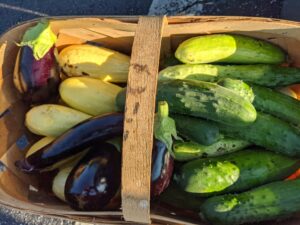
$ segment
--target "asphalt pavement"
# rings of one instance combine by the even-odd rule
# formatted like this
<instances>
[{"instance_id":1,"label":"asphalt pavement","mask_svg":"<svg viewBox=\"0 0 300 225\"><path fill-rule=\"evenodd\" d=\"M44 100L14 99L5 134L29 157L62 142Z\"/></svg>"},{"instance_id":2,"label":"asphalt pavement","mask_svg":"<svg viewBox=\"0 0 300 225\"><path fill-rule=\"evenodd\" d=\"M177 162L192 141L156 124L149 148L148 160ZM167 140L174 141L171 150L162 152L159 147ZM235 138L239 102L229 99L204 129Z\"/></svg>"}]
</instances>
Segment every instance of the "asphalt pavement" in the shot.
<instances>
[{"instance_id":1,"label":"asphalt pavement","mask_svg":"<svg viewBox=\"0 0 300 225\"><path fill-rule=\"evenodd\" d=\"M300 21L300 0L206 0L152 0L123 0L86 0L86 1L72 0L0 0L0 34L4 32L12 26L24 21L43 16L72 15L148 15L159 15L163 14L170 15L227 15L254 16L259 16L277 18L281 18ZM74 224L74 222L29 214L15 210L9 209L4 207L0 207L0 225L69 225Z\"/></svg>"}]
</instances>

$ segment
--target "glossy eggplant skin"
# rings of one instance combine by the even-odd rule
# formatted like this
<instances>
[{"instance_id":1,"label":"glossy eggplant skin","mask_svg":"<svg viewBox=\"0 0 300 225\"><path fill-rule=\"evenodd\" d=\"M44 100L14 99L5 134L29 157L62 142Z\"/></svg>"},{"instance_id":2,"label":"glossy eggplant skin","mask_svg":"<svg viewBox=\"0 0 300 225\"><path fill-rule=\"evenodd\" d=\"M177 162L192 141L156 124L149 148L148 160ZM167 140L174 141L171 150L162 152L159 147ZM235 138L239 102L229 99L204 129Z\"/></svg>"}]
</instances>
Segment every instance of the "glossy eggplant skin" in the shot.
<instances>
[{"instance_id":1,"label":"glossy eggplant skin","mask_svg":"<svg viewBox=\"0 0 300 225\"><path fill-rule=\"evenodd\" d=\"M84 150L89 147L94 143L98 141L104 141L114 137L122 135L123 131L123 122L124 118L123 114L119 113L112 113L91 118L77 125L56 139L51 143L42 148L29 156L25 159L17 161L15 164L17 168L24 172L29 173L39 172L41 170L73 155Z\"/></svg>"},{"instance_id":2,"label":"glossy eggplant skin","mask_svg":"<svg viewBox=\"0 0 300 225\"><path fill-rule=\"evenodd\" d=\"M172 177L174 166L174 160L168 150L165 144L159 140L155 140L154 145L152 156L152 163L151 184L151 197L154 197L160 195L168 186Z\"/></svg>"},{"instance_id":3,"label":"glossy eggplant skin","mask_svg":"<svg viewBox=\"0 0 300 225\"><path fill-rule=\"evenodd\" d=\"M14 82L15 86L18 90L23 96L25 100L31 103L42 103L47 101L53 96L58 95L58 87L60 80L58 63L56 61L55 52L56 50L54 46L44 55L42 59L38 60L34 58L32 49L28 46L24 46L20 48L15 67L14 72Z\"/></svg>"},{"instance_id":4,"label":"glossy eggplant skin","mask_svg":"<svg viewBox=\"0 0 300 225\"><path fill-rule=\"evenodd\" d=\"M96 211L100 210L111 209L110 204L115 204L114 201L115 196L118 196L121 180L121 155L113 144L104 142L100 142L90 147L89 151L85 157L73 168L67 179L65 187L65 195L67 203L74 209L88 211Z\"/></svg>"}]
</instances>

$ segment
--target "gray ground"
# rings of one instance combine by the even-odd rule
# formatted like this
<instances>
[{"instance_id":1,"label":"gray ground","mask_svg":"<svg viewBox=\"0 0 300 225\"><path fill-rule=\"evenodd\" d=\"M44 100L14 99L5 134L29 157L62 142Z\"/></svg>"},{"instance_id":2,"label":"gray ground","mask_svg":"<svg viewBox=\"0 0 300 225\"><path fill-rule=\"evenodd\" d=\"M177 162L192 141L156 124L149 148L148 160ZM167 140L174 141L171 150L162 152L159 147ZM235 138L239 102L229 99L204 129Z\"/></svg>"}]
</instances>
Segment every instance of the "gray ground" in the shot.
<instances>
[{"instance_id":1,"label":"gray ground","mask_svg":"<svg viewBox=\"0 0 300 225\"><path fill-rule=\"evenodd\" d=\"M148 14L155 15L163 14L172 15L184 15L188 14L199 15L233 15L256 16L282 18L300 21L300 0L205 0L153 0L153 5L151 0L88 0L84 1L74 0L0 0L0 35L10 27L20 22L41 16L72 15L144 15ZM8 209L4 207L0 207L0 225L65 225L74 224L74 222L33 215L14 210Z\"/></svg>"}]
</instances>

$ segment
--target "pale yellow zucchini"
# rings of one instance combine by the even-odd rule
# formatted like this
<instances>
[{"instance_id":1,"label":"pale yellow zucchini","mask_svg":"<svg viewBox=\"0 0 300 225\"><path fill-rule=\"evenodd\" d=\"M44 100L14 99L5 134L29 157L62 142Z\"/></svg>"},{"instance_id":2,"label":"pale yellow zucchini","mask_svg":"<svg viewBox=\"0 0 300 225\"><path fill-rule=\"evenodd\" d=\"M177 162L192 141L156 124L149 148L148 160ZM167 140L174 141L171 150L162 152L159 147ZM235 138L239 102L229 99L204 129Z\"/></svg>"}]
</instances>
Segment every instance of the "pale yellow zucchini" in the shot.
<instances>
[{"instance_id":1,"label":"pale yellow zucchini","mask_svg":"<svg viewBox=\"0 0 300 225\"><path fill-rule=\"evenodd\" d=\"M116 85L96 79L87 77L73 77L67 79L62 82L59 88L59 92L61 97L63 101L71 107L78 110L91 115L99 115L116 111L115 104L115 98L122 88Z\"/></svg>"},{"instance_id":2,"label":"pale yellow zucchini","mask_svg":"<svg viewBox=\"0 0 300 225\"><path fill-rule=\"evenodd\" d=\"M26 126L32 133L43 136L51 136L55 137L60 135L68 130L77 124L91 117L90 115L81 112L71 108L64 106L52 104L46 104L34 107L26 113L25 124Z\"/></svg>"},{"instance_id":3,"label":"pale yellow zucchini","mask_svg":"<svg viewBox=\"0 0 300 225\"><path fill-rule=\"evenodd\" d=\"M72 45L65 48L59 53L58 61L60 66L65 73L69 76L89 76L97 78L105 81L118 82L127 82L128 73L130 62L130 57L116 51L102 47L84 44L85 45Z\"/></svg>"}]
</instances>

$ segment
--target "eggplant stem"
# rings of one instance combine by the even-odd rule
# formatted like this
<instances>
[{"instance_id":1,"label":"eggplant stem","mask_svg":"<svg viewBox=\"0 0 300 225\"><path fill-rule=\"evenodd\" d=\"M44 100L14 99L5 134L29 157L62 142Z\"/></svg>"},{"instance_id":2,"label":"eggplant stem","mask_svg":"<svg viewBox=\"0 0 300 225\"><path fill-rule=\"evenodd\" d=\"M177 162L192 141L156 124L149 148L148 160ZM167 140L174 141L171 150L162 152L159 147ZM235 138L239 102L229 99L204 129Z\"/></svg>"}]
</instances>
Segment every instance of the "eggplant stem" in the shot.
<instances>
[{"instance_id":1,"label":"eggplant stem","mask_svg":"<svg viewBox=\"0 0 300 225\"><path fill-rule=\"evenodd\" d=\"M15 166L23 172L28 173L30 173L34 171L34 166L31 165L31 163L30 165L26 159L22 160L19 160L15 162Z\"/></svg>"}]
</instances>

